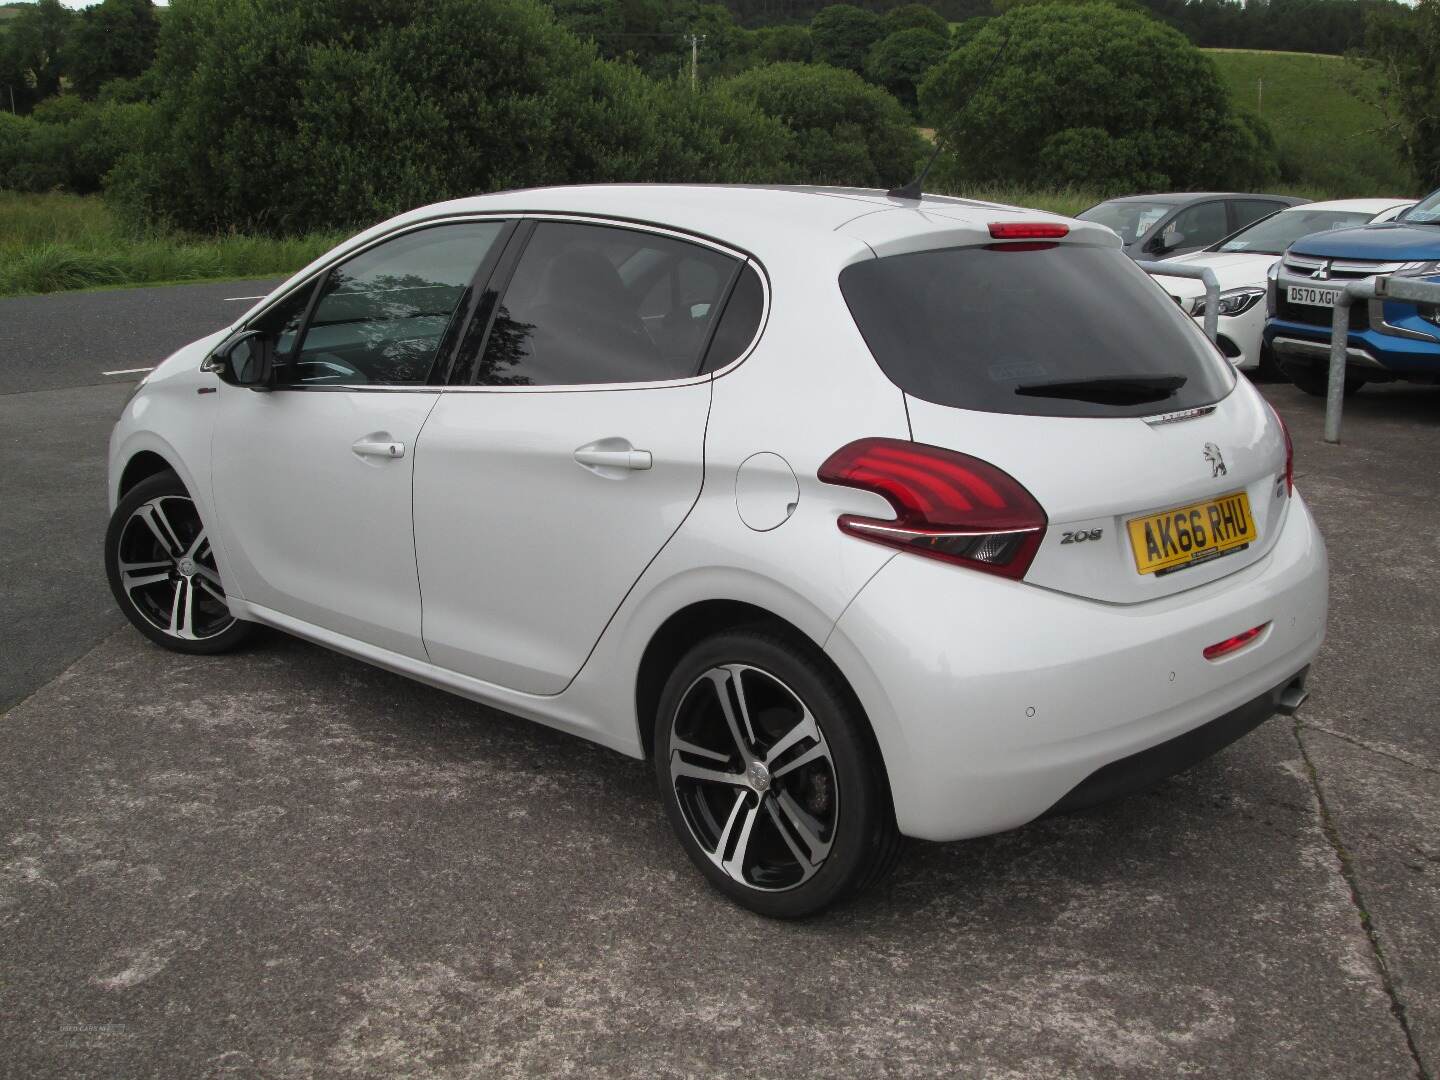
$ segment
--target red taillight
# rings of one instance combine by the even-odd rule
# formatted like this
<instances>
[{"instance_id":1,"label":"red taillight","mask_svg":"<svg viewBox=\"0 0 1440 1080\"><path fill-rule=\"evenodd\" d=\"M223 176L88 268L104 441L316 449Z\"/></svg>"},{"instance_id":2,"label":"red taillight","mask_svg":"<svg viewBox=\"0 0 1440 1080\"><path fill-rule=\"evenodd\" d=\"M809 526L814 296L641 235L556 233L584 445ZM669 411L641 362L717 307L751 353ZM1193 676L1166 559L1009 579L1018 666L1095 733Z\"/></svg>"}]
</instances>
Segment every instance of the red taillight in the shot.
<instances>
[{"instance_id":1,"label":"red taillight","mask_svg":"<svg viewBox=\"0 0 1440 1080\"><path fill-rule=\"evenodd\" d=\"M832 454L817 471L823 482L875 492L885 498L897 513L894 521L845 513L838 521L841 531L895 548L1017 580L1023 577L1036 555L1048 520L1042 508L1023 486L1003 470L974 457L935 446L885 438L867 438L853 442Z\"/></svg>"},{"instance_id":2,"label":"red taillight","mask_svg":"<svg viewBox=\"0 0 1440 1080\"><path fill-rule=\"evenodd\" d=\"M1215 660L1228 654L1232 653L1248 644L1259 636L1270 623L1267 622L1209 646L1203 650L1203 656L1208 660Z\"/></svg>"},{"instance_id":3,"label":"red taillight","mask_svg":"<svg viewBox=\"0 0 1440 1080\"><path fill-rule=\"evenodd\" d=\"M1294 482L1294 453L1293 442L1288 427L1277 411L1272 408L1272 412L1275 416L1280 426L1284 439L1286 455L1285 468L1285 479L1287 491L1287 496L1293 494Z\"/></svg>"},{"instance_id":4,"label":"red taillight","mask_svg":"<svg viewBox=\"0 0 1440 1080\"><path fill-rule=\"evenodd\" d=\"M1068 225L1044 222L991 222L988 227L991 238L999 240L1032 240L1059 239L1068 235Z\"/></svg>"}]
</instances>

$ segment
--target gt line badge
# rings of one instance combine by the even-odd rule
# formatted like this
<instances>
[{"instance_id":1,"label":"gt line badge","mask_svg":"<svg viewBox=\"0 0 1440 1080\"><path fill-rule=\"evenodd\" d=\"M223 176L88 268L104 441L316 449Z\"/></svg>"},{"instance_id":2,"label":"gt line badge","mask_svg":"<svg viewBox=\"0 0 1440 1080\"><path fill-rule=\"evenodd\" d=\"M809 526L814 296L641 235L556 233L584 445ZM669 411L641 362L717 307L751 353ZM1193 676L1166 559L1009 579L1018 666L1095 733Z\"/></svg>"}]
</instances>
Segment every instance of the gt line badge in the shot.
<instances>
[{"instance_id":1,"label":"gt line badge","mask_svg":"<svg viewBox=\"0 0 1440 1080\"><path fill-rule=\"evenodd\" d=\"M1206 442L1203 451L1204 460L1212 467L1212 477L1218 477L1227 475L1228 471L1221 452L1217 444Z\"/></svg>"}]
</instances>

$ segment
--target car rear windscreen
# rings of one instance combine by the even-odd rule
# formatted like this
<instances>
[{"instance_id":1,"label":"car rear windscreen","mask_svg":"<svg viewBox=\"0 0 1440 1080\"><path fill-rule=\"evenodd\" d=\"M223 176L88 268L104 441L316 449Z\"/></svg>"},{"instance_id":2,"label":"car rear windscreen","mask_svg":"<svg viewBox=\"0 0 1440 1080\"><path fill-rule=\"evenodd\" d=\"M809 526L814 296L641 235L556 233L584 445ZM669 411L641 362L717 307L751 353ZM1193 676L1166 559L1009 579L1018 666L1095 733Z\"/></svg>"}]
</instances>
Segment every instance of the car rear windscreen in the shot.
<instances>
[{"instance_id":1,"label":"car rear windscreen","mask_svg":"<svg viewBox=\"0 0 1440 1080\"><path fill-rule=\"evenodd\" d=\"M846 267L838 277L842 293L869 349L888 378L908 394L945 406L1009 414L1067 416L1146 416L1212 404L1230 392L1236 380L1231 367L1174 302L1118 249L1071 244L947 248L868 260Z\"/></svg>"}]
</instances>

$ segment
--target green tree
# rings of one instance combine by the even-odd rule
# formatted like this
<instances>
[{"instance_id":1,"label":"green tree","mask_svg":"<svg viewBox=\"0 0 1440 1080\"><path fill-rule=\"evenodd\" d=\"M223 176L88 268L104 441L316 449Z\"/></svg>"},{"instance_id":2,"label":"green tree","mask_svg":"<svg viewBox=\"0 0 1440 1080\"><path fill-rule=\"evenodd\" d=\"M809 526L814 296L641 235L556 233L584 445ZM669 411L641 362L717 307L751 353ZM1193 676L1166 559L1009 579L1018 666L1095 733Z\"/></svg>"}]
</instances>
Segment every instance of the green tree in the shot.
<instances>
[{"instance_id":1,"label":"green tree","mask_svg":"<svg viewBox=\"0 0 1440 1080\"><path fill-rule=\"evenodd\" d=\"M809 62L814 54L810 31L804 26L786 25L761 28L755 32L755 52L758 58L766 62Z\"/></svg>"},{"instance_id":2,"label":"green tree","mask_svg":"<svg viewBox=\"0 0 1440 1080\"><path fill-rule=\"evenodd\" d=\"M141 75L153 61L159 33L159 24L152 0L105 0L78 13L66 47L66 71L75 90L86 98L94 98L104 83L117 78L135 78Z\"/></svg>"},{"instance_id":3,"label":"green tree","mask_svg":"<svg viewBox=\"0 0 1440 1080\"><path fill-rule=\"evenodd\" d=\"M380 0L175 0L164 19L153 79L159 90L144 137L115 172L111 188L124 207L145 218L203 230L235 228L282 233L351 227L410 207L475 191L569 182L618 180L773 181L789 177L789 135L781 124L733 99L651 80L633 67L610 63L554 21L550 11L526 0L413 0L402 7Z\"/></svg>"},{"instance_id":4,"label":"green tree","mask_svg":"<svg viewBox=\"0 0 1440 1080\"><path fill-rule=\"evenodd\" d=\"M60 92L66 43L75 15L56 0L37 0L34 4L26 4L0 35L0 77L17 81L8 84L7 89L14 88L18 112L22 96L29 105Z\"/></svg>"},{"instance_id":5,"label":"green tree","mask_svg":"<svg viewBox=\"0 0 1440 1080\"><path fill-rule=\"evenodd\" d=\"M949 22L932 7L918 3L907 3L892 9L882 16L882 25L885 35L892 35L899 31L909 29L927 29L943 38L948 38L950 31Z\"/></svg>"},{"instance_id":6,"label":"green tree","mask_svg":"<svg viewBox=\"0 0 1440 1080\"><path fill-rule=\"evenodd\" d=\"M874 13L849 4L834 4L820 10L811 21L810 28L814 59L818 62L860 73L870 49L884 34L880 17Z\"/></svg>"},{"instance_id":7,"label":"green tree","mask_svg":"<svg viewBox=\"0 0 1440 1080\"><path fill-rule=\"evenodd\" d=\"M1440 188L1440 0L1419 0L1414 8L1396 7L1374 9L1369 18L1365 44L1365 57L1382 75L1385 89L1379 100L1390 133L1418 182L1426 189Z\"/></svg>"},{"instance_id":8,"label":"green tree","mask_svg":"<svg viewBox=\"0 0 1440 1080\"><path fill-rule=\"evenodd\" d=\"M925 28L900 29L884 38L872 48L865 61L865 74L868 80L889 91L913 112L917 109L917 87L924 77L950 50L950 39Z\"/></svg>"},{"instance_id":9,"label":"green tree","mask_svg":"<svg viewBox=\"0 0 1440 1080\"><path fill-rule=\"evenodd\" d=\"M1212 62L1176 31L1147 16L1100 3L1023 5L992 20L932 70L920 87L920 102L949 152L941 175L955 182L1080 183L1115 189L1238 187L1274 170L1258 140L1232 113L1227 95ZM984 86L976 88L1008 34L1009 44Z\"/></svg>"},{"instance_id":10,"label":"green tree","mask_svg":"<svg viewBox=\"0 0 1440 1080\"><path fill-rule=\"evenodd\" d=\"M924 149L910 116L894 97L851 72L822 65L779 63L751 69L721 85L724 92L782 121L793 135L793 172L805 183L890 187L909 180Z\"/></svg>"}]
</instances>

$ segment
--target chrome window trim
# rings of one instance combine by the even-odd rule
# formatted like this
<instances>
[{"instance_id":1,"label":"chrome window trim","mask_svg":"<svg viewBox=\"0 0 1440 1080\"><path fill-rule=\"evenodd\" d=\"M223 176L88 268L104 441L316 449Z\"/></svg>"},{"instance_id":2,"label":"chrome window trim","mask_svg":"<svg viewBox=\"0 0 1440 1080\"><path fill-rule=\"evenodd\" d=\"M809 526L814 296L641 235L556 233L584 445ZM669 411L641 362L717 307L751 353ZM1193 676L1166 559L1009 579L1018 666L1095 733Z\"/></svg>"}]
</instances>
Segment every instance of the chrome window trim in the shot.
<instances>
[{"instance_id":1,"label":"chrome window trim","mask_svg":"<svg viewBox=\"0 0 1440 1080\"><path fill-rule=\"evenodd\" d=\"M296 291L310 285L336 265L396 237L425 228L478 221L562 221L651 233L713 249L755 270L762 287L762 312L754 335L735 360L719 369L677 379L627 383L556 384L541 386L433 386L342 384L276 386L274 390L393 392L512 393L595 392L689 386L710 381L735 369L755 351L768 323L771 305L771 289L767 271L753 255L705 236L655 224L579 212L515 211L483 211L448 215L413 222L375 237L362 245L342 251L280 294L273 296L226 337L242 331Z\"/></svg>"}]
</instances>

